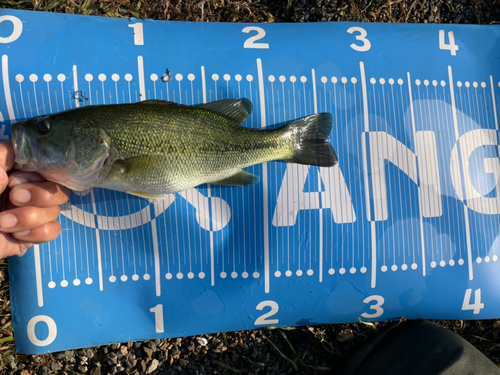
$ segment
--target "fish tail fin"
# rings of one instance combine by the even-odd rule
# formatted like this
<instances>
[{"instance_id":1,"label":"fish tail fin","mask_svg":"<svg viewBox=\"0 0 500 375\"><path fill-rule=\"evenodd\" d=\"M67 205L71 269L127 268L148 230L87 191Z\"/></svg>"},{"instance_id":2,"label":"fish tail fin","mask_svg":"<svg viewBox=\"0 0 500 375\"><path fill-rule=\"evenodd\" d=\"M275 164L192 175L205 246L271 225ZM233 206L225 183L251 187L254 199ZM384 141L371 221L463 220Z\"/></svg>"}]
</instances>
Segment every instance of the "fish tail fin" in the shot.
<instances>
[{"instance_id":1,"label":"fish tail fin","mask_svg":"<svg viewBox=\"0 0 500 375\"><path fill-rule=\"evenodd\" d=\"M323 167L332 167L337 163L338 159L335 151L332 146L328 143L328 138L332 130L333 120L331 113L321 113L308 116L285 125L283 129L286 134L291 134L295 139L293 153L290 158L285 159L285 161L301 164L311 165Z\"/></svg>"}]
</instances>

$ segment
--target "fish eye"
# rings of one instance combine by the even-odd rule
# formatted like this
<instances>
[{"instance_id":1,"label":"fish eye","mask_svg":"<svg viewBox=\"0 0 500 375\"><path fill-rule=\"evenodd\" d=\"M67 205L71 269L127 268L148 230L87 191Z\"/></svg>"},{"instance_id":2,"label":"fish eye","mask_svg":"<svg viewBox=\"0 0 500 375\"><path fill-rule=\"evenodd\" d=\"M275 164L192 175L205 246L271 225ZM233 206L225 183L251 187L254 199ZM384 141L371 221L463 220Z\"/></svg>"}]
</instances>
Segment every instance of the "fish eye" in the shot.
<instances>
[{"instance_id":1,"label":"fish eye","mask_svg":"<svg viewBox=\"0 0 500 375\"><path fill-rule=\"evenodd\" d=\"M51 130L49 122L46 120L44 120L38 123L38 130L39 134L44 135L48 134L50 131Z\"/></svg>"}]
</instances>

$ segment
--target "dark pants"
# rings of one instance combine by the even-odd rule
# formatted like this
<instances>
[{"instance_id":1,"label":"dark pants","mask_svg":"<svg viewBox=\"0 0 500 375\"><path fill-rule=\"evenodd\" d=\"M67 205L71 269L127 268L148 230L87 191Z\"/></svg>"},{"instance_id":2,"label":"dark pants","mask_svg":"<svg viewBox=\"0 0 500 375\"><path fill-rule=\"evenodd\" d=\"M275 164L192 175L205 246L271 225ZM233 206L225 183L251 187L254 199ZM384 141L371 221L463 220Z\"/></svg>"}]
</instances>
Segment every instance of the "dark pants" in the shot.
<instances>
[{"instance_id":1,"label":"dark pants","mask_svg":"<svg viewBox=\"0 0 500 375\"><path fill-rule=\"evenodd\" d=\"M383 332L349 358L342 374L347 375L459 375L491 375L500 374L500 369L485 356L464 339L452 332L425 320L417 320L404 322Z\"/></svg>"}]
</instances>

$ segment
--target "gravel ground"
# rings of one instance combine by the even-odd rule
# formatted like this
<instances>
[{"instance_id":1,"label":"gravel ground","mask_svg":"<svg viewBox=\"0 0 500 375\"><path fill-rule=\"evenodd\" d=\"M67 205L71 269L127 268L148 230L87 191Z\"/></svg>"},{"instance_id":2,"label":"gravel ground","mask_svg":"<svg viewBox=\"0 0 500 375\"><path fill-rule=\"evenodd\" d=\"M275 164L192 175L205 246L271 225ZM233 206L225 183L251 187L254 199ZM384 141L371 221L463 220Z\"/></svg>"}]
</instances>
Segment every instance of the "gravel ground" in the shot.
<instances>
[{"instance_id":1,"label":"gravel ground","mask_svg":"<svg viewBox=\"0 0 500 375\"><path fill-rule=\"evenodd\" d=\"M92 374L162 374L285 374L290 373L313 374L340 373L339 369L344 359L377 333L399 322L385 322L372 324L345 324L287 329L267 329L110 345L36 356L16 355L13 349L8 283L5 279L0 286L0 374ZM500 0L396 0L392 1L322 0L318 1L296 0L265 1L189 0L185 1L123 0L42 0L24 1L0 0L0 8L9 8L124 17L198 21L273 22L357 21L384 22L457 23L486 24L500 23ZM437 321L439 325L457 332L483 352L496 364L500 364L500 320L485 321ZM0 280L6 277L7 267L4 259L0 264Z\"/></svg>"}]
</instances>

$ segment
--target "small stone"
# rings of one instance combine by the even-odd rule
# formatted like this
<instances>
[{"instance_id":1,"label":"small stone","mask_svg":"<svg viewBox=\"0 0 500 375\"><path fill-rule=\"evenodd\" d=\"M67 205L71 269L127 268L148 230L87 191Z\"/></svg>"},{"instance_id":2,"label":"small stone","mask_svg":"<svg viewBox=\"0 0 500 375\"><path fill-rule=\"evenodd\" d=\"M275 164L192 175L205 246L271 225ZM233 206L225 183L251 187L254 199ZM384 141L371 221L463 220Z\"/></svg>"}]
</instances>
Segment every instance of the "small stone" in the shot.
<instances>
[{"instance_id":1,"label":"small stone","mask_svg":"<svg viewBox=\"0 0 500 375\"><path fill-rule=\"evenodd\" d=\"M103 353L106 354L108 353L108 348L106 347L103 348Z\"/></svg>"},{"instance_id":2,"label":"small stone","mask_svg":"<svg viewBox=\"0 0 500 375\"><path fill-rule=\"evenodd\" d=\"M127 346L121 346L120 349L120 353L124 356L125 356L129 353L128 352Z\"/></svg>"},{"instance_id":3,"label":"small stone","mask_svg":"<svg viewBox=\"0 0 500 375\"><path fill-rule=\"evenodd\" d=\"M49 369L47 366L41 366L39 371L39 375L48 375Z\"/></svg>"},{"instance_id":4,"label":"small stone","mask_svg":"<svg viewBox=\"0 0 500 375\"><path fill-rule=\"evenodd\" d=\"M353 330L349 329L344 329L340 331L336 338L338 342L346 342L350 341L354 339L354 335Z\"/></svg>"},{"instance_id":5,"label":"small stone","mask_svg":"<svg viewBox=\"0 0 500 375\"><path fill-rule=\"evenodd\" d=\"M101 375L101 368L102 367L98 366L94 368L90 371L90 375Z\"/></svg>"},{"instance_id":6,"label":"small stone","mask_svg":"<svg viewBox=\"0 0 500 375\"><path fill-rule=\"evenodd\" d=\"M74 363L75 361L75 352L73 350L69 350L64 352L64 358L67 362Z\"/></svg>"},{"instance_id":7,"label":"small stone","mask_svg":"<svg viewBox=\"0 0 500 375\"><path fill-rule=\"evenodd\" d=\"M201 346L206 346L208 344L208 340L206 338L202 337L198 338L197 339L197 343Z\"/></svg>"},{"instance_id":8,"label":"small stone","mask_svg":"<svg viewBox=\"0 0 500 375\"><path fill-rule=\"evenodd\" d=\"M153 359L150 363L146 370L145 374L149 374L156 370L159 364L159 361L157 359Z\"/></svg>"},{"instance_id":9,"label":"small stone","mask_svg":"<svg viewBox=\"0 0 500 375\"><path fill-rule=\"evenodd\" d=\"M117 366L113 366L111 369L111 374L113 375L118 373L118 371Z\"/></svg>"},{"instance_id":10,"label":"small stone","mask_svg":"<svg viewBox=\"0 0 500 375\"><path fill-rule=\"evenodd\" d=\"M78 365L78 370L83 373L86 373L88 369L88 367L86 366L80 365L79 367Z\"/></svg>"},{"instance_id":11,"label":"small stone","mask_svg":"<svg viewBox=\"0 0 500 375\"><path fill-rule=\"evenodd\" d=\"M144 347L143 349L146 354L149 358L151 358L153 353L153 350L147 347Z\"/></svg>"},{"instance_id":12,"label":"small stone","mask_svg":"<svg viewBox=\"0 0 500 375\"><path fill-rule=\"evenodd\" d=\"M133 344L134 348L140 348L142 345L142 343L140 342L134 342Z\"/></svg>"},{"instance_id":13,"label":"small stone","mask_svg":"<svg viewBox=\"0 0 500 375\"><path fill-rule=\"evenodd\" d=\"M157 349L156 345L153 341L149 341L147 345L154 353Z\"/></svg>"},{"instance_id":14,"label":"small stone","mask_svg":"<svg viewBox=\"0 0 500 375\"><path fill-rule=\"evenodd\" d=\"M178 362L181 367L184 367L188 365L189 363L189 361L181 358Z\"/></svg>"},{"instance_id":15,"label":"small stone","mask_svg":"<svg viewBox=\"0 0 500 375\"><path fill-rule=\"evenodd\" d=\"M81 364L86 364L88 360L88 357L84 356L81 356L80 359L81 363L80 361Z\"/></svg>"},{"instance_id":16,"label":"small stone","mask_svg":"<svg viewBox=\"0 0 500 375\"><path fill-rule=\"evenodd\" d=\"M8 364L10 368L14 371L16 371L18 369L17 362L15 359L13 359L8 363L10 364Z\"/></svg>"},{"instance_id":17,"label":"small stone","mask_svg":"<svg viewBox=\"0 0 500 375\"><path fill-rule=\"evenodd\" d=\"M113 352L109 352L107 356L107 360L110 365L116 364L117 362L118 356Z\"/></svg>"},{"instance_id":18,"label":"small stone","mask_svg":"<svg viewBox=\"0 0 500 375\"><path fill-rule=\"evenodd\" d=\"M144 373L146 371L147 365L145 360L142 360L141 363L142 373Z\"/></svg>"},{"instance_id":19,"label":"small stone","mask_svg":"<svg viewBox=\"0 0 500 375\"><path fill-rule=\"evenodd\" d=\"M111 349L116 350L116 349L120 348L121 344L120 343L116 343L111 345Z\"/></svg>"},{"instance_id":20,"label":"small stone","mask_svg":"<svg viewBox=\"0 0 500 375\"><path fill-rule=\"evenodd\" d=\"M92 359L95 355L94 351L92 349L88 348L85 351L85 355L90 359Z\"/></svg>"},{"instance_id":21,"label":"small stone","mask_svg":"<svg viewBox=\"0 0 500 375\"><path fill-rule=\"evenodd\" d=\"M161 340L159 339L155 339L154 342L157 347L161 344Z\"/></svg>"},{"instance_id":22,"label":"small stone","mask_svg":"<svg viewBox=\"0 0 500 375\"><path fill-rule=\"evenodd\" d=\"M62 369L62 368L61 364L57 363L59 362L53 361L50 366L52 371L56 372Z\"/></svg>"}]
</instances>

